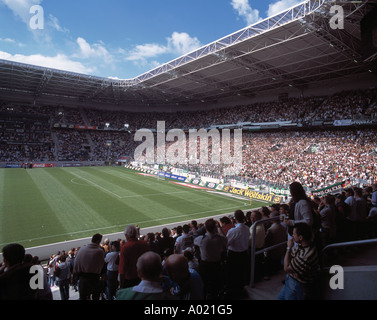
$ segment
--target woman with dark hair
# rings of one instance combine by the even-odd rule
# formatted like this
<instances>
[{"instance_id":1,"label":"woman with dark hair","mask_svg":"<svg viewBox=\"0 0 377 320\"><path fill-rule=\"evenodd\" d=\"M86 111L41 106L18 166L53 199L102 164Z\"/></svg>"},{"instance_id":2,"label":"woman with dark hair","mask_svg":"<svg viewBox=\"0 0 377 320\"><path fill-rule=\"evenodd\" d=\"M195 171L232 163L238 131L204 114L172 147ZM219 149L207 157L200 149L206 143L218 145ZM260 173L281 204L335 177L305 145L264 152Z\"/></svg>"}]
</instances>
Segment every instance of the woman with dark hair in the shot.
<instances>
[{"instance_id":1,"label":"woman with dark hair","mask_svg":"<svg viewBox=\"0 0 377 320\"><path fill-rule=\"evenodd\" d=\"M296 223L305 223L312 227L313 225L313 212L310 199L308 197L301 183L297 182L293 182L289 187L292 198L290 205L291 211L293 213L293 217L291 213L289 219L284 219L284 224L289 227L293 227Z\"/></svg>"}]
</instances>

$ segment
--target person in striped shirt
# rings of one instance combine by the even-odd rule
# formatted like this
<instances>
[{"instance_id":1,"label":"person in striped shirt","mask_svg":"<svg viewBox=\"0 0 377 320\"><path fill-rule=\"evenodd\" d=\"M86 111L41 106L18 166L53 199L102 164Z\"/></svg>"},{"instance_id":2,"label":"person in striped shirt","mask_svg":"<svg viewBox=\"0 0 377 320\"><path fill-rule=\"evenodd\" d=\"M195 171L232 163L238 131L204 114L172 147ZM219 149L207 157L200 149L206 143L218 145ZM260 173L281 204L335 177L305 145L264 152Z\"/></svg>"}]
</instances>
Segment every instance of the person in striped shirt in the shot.
<instances>
[{"instance_id":1,"label":"person in striped shirt","mask_svg":"<svg viewBox=\"0 0 377 320\"><path fill-rule=\"evenodd\" d=\"M307 223L298 223L294 225L293 233L293 237L289 240L286 254L284 260L284 270L287 274L284 285L277 298L279 300L306 300L311 298L313 293L313 285L319 269L319 255L316 247L312 242L312 229ZM297 246L293 247L296 241Z\"/></svg>"}]
</instances>

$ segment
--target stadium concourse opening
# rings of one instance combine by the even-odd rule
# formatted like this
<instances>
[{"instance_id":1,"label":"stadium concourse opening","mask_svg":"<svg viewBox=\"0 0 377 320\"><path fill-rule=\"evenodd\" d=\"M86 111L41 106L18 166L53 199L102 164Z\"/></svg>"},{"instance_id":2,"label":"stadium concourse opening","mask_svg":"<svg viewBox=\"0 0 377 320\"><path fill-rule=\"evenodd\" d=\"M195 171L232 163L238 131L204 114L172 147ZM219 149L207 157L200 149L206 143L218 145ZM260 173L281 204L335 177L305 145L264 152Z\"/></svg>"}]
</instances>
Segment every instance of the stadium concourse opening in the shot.
<instances>
[{"instance_id":1,"label":"stadium concourse opening","mask_svg":"<svg viewBox=\"0 0 377 320\"><path fill-rule=\"evenodd\" d=\"M369 36L375 34L375 1L349 1L342 4L345 19L344 28L335 30L330 26L332 1L308 0L274 16L270 17L130 80L105 79L4 60L0 60L0 193L1 248L16 242L27 248L26 262L34 262L33 256L47 261L46 270L54 298L58 299L55 266L72 262L80 248L89 243L94 234L112 235L114 241L125 242L124 229L130 225L137 226L139 240L163 259L171 253L186 254L193 278L206 282L202 298L229 298L229 283L212 282L202 268L206 251L198 251L205 232L212 227L205 224L209 217L215 217L217 235L228 242L220 256L218 271L229 272L229 261L247 261L243 278L234 271L228 278L241 281L243 289L235 295L241 299L275 299L282 288L287 241L293 236L299 242L297 231L293 234L294 223L280 221L280 216L299 221L302 217L293 209L291 183L300 182L317 224L315 243L318 253L329 245L341 244L330 257L331 263L346 267L352 263L362 270L364 288L374 289L375 247L361 248L368 241L377 237L376 209L377 181L377 131L376 46ZM242 130L243 141L241 171L233 175L232 164L170 163L157 163L147 166L134 160L135 149L140 145L133 137L140 128L145 128L156 138L156 124L165 120L165 130L179 129L188 135L190 129ZM279 257L271 261L270 249L282 249L268 236L276 228L284 233L283 250L273 250ZM236 225L246 229L246 244L229 246ZM96 245L107 254L116 252L118 244L110 245L104 238ZM355 287L346 282L341 299L349 299ZM210 157L218 151L211 138L206 146ZM114 298L103 286L100 296L103 300ZM331 292L324 290L318 299L333 299ZM4 294L4 272L1 268L0 295ZM187 252L181 249L183 238L190 244ZM236 220L236 211L243 211L245 219ZM175 141L165 141L167 148L174 147ZM162 248L163 239L170 239L168 247ZM77 282L73 281L70 290L78 288ZM365 297L361 291L351 298ZM181 289L178 284L172 291L178 293ZM374 265L366 269L365 260ZM162 171L165 179L157 178ZM201 151L198 143L198 160Z\"/></svg>"}]
</instances>

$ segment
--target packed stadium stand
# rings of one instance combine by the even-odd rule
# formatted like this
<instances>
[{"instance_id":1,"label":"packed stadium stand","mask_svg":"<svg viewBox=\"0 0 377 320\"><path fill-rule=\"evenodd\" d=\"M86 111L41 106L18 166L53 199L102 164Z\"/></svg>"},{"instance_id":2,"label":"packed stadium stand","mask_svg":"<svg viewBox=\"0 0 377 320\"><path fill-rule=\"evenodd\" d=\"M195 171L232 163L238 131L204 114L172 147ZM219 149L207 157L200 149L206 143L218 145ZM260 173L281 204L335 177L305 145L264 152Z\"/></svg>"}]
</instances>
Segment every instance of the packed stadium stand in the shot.
<instances>
[{"instance_id":1,"label":"packed stadium stand","mask_svg":"<svg viewBox=\"0 0 377 320\"><path fill-rule=\"evenodd\" d=\"M0 167L29 163L64 164L71 162L106 165L117 164L123 156L131 160L138 145L134 140L134 133L140 129L156 130L157 121L165 121L166 131L173 129L243 129L243 161L241 174L227 177L249 184L288 190L292 181L298 181L308 190L320 189L339 183L364 190L364 196L368 204L363 215L367 216L373 207L371 186L377 182L377 50L367 53L364 49L371 40L365 38L364 21L375 18L375 1L343 1L347 24L344 30L333 30L329 25L331 0L308 0L278 15L264 20L131 80L112 80L0 60ZM363 220L354 231L340 241L360 241L349 248L337 248L334 257L343 259L362 246L364 240L376 237L376 222ZM257 282L262 284L262 292L250 290L243 299L273 298L277 294L268 283L279 284L284 280L284 272L280 269L270 283L263 271ZM224 179L225 173L220 166L179 164L182 168L205 175ZM51 288L55 285L53 271L58 256L52 251L48 271ZM157 230L150 239L143 233L151 248L158 242L161 230ZM169 237L176 237L177 225L171 227ZM341 200L345 192L341 190L337 196ZM373 253L360 251L368 256L377 256ZM320 296L331 299L331 293Z\"/></svg>"}]
</instances>

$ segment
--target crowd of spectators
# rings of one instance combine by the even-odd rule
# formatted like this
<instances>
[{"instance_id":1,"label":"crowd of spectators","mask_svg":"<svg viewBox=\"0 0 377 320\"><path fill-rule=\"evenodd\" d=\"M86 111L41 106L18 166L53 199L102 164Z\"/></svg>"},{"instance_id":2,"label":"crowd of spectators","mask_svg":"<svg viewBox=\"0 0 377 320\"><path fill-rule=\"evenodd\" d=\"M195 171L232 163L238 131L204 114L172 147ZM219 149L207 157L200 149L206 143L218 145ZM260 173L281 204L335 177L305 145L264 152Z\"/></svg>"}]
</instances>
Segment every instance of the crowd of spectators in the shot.
<instances>
[{"instance_id":1,"label":"crowd of spectators","mask_svg":"<svg viewBox=\"0 0 377 320\"><path fill-rule=\"evenodd\" d=\"M247 299L245 288L253 275L253 281L268 281L273 275L282 270L287 272L286 283L276 299L303 299L320 297L314 295L319 254L324 247L332 243L367 239L377 237L377 183L362 189L355 187L346 189L337 195L328 194L322 197L308 198L300 182L290 183L291 199L289 203L276 204L246 212L237 209L232 216L225 216L217 220L209 217L203 224L195 221L169 229L165 227L159 232L143 234L138 226L128 225L124 231L124 238L111 241L96 233L88 245L51 255L47 265L44 290L31 290L29 283L30 275L27 271L30 266L40 263L38 257L27 256L22 246L13 243L3 248L4 263L0 269L0 299L52 299L51 288L57 284L62 300L70 300L70 286L79 293L80 300L161 300L196 300ZM258 250L276 246L255 257L255 275L250 274L252 247ZM299 289L292 291L291 286Z\"/></svg>"},{"instance_id":2,"label":"crowd of spectators","mask_svg":"<svg viewBox=\"0 0 377 320\"><path fill-rule=\"evenodd\" d=\"M56 134L58 142L58 161L88 161L89 158L90 146L86 136L86 133L81 131L71 131L64 130L60 131L57 131Z\"/></svg>"},{"instance_id":3,"label":"crowd of spectators","mask_svg":"<svg viewBox=\"0 0 377 320\"><path fill-rule=\"evenodd\" d=\"M156 129L157 121L165 121L166 130L177 128L207 128L212 125L216 125L244 122L294 121L303 123L310 120L336 120L372 118L377 115L376 89L347 91L328 97L291 98L284 101L265 103L206 111L167 113L132 113L119 111L43 106L23 106L3 103L1 106L2 118L0 122L0 161L10 162L69 161L109 161L113 163L123 156L133 157L137 144L129 130L144 128ZM377 179L377 172L374 157L377 151L376 129L353 130L299 131L292 130L280 132L243 132L243 163L239 177L247 183L277 186L286 189L290 181L297 180L309 188L316 189L346 180L358 179L370 182ZM208 164L186 165L185 169L196 171L218 178L231 175L230 169L220 165L211 165L211 158ZM95 126L104 130L77 130L74 125ZM210 139L208 149L210 158L212 155L212 142Z\"/></svg>"},{"instance_id":4,"label":"crowd of spectators","mask_svg":"<svg viewBox=\"0 0 377 320\"><path fill-rule=\"evenodd\" d=\"M309 188L318 189L340 182L356 179L374 182L377 178L376 156L377 136L377 130L366 129L368 130L342 131L291 132L275 133L263 133L245 134L243 138L245 147L243 151L243 160L244 166L241 174L246 180L279 185L287 188L290 181L298 181Z\"/></svg>"}]
</instances>

